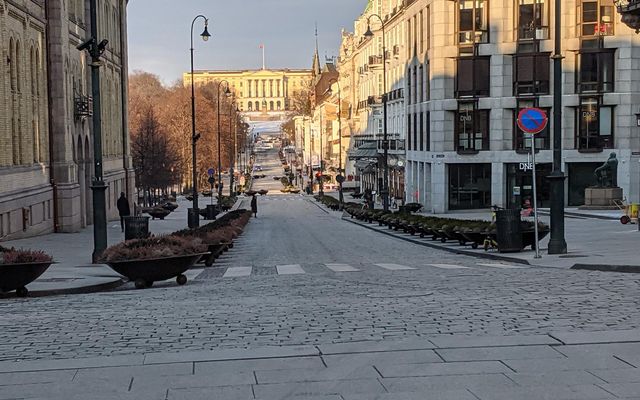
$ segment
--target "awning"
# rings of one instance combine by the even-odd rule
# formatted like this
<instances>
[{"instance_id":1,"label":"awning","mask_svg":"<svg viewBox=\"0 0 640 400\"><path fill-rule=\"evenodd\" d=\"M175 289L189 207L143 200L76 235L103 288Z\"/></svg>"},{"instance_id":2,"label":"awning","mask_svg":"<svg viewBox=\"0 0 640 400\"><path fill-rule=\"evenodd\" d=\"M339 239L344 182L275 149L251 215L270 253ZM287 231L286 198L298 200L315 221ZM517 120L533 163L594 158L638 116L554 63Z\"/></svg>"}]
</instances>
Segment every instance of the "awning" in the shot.
<instances>
[{"instance_id":1,"label":"awning","mask_svg":"<svg viewBox=\"0 0 640 400\"><path fill-rule=\"evenodd\" d=\"M373 141L369 142L366 142L357 148L349 151L348 155L350 160L357 160L365 158L374 158L378 157L377 143Z\"/></svg>"}]
</instances>

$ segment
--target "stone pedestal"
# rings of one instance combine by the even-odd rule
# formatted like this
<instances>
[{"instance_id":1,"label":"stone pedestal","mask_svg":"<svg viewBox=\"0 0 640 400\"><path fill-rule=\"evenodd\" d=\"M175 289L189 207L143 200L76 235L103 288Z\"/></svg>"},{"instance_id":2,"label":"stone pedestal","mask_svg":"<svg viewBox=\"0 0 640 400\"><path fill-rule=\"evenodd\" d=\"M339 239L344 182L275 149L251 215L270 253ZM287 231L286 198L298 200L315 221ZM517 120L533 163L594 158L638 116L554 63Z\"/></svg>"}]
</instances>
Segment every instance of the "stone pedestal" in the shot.
<instances>
[{"instance_id":1,"label":"stone pedestal","mask_svg":"<svg viewBox=\"0 0 640 400\"><path fill-rule=\"evenodd\" d=\"M614 202L616 200L623 200L623 189L618 187L612 188L585 188L585 205L578 208L582 209L618 209Z\"/></svg>"}]
</instances>

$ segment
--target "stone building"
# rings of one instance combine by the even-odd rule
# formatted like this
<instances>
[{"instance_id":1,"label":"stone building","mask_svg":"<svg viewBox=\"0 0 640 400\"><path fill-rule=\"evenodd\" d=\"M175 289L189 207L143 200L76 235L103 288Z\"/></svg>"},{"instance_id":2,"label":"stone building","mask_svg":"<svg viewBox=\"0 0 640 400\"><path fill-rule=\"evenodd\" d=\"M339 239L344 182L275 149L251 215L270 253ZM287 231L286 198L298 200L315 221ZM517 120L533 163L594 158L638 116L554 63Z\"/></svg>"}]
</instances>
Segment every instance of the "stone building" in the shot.
<instances>
[{"instance_id":1,"label":"stone building","mask_svg":"<svg viewBox=\"0 0 640 400\"><path fill-rule=\"evenodd\" d=\"M239 108L247 119L254 121L265 120L281 120L292 107L292 99L303 90L308 89L311 79L311 71L302 69L261 69L256 70L219 71L209 70L194 71L193 79L196 85L204 85L208 83L227 81L230 89L235 96ZM191 85L191 74L188 72L183 74L183 83L186 87Z\"/></svg>"},{"instance_id":2,"label":"stone building","mask_svg":"<svg viewBox=\"0 0 640 400\"><path fill-rule=\"evenodd\" d=\"M16 238L52 232L74 232L92 223L91 184L93 169L91 125L91 77L86 54L75 48L89 37L89 0L0 0L0 52L7 61L0 64L0 238ZM126 112L127 63L126 58L126 0L105 0L98 2L98 25L100 40L107 39L109 44L103 58L104 64L101 68L102 118L104 180L107 184L107 217L117 218L116 200L121 190L132 195L133 177L131 173Z\"/></svg>"},{"instance_id":3,"label":"stone building","mask_svg":"<svg viewBox=\"0 0 640 400\"><path fill-rule=\"evenodd\" d=\"M389 134L402 141L406 160L404 182L405 201L421 203L434 212L463 209L485 208L494 205L518 207L531 197L531 172L519 167L526 164L531 142L515 124L520 109L534 106L546 110L552 117L553 91L552 69L554 2L549 0L372 0L355 24L353 53L343 56L357 61L337 63L340 73L355 73L357 111L354 115L354 141L357 148L381 134L380 96L387 94ZM562 114L563 170L567 176L565 197L568 207L584 204L584 188L594 183L593 170L615 152L619 158L618 183L630 201L640 200L640 136L638 130L640 90L640 36L621 22L612 0L567 0L562 2L563 107ZM551 170L553 127L553 122L536 137L539 203L543 208L549 205L548 174ZM387 54L382 58L379 23L372 19L373 40L361 39L367 26L366 18L375 12L384 20ZM381 88L380 64L387 64L387 88Z\"/></svg>"}]
</instances>

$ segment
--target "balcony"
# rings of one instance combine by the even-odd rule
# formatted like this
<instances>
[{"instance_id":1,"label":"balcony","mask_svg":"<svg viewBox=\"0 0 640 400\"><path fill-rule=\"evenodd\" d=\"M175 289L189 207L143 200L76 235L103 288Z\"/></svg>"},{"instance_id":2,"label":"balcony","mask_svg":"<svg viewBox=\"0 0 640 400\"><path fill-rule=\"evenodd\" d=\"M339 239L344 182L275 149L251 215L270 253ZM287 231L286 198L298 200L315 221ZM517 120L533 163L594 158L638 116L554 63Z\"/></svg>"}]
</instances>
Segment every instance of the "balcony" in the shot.
<instances>
[{"instance_id":1,"label":"balcony","mask_svg":"<svg viewBox=\"0 0 640 400\"><path fill-rule=\"evenodd\" d=\"M382 66L383 62L383 57L381 56L369 56L368 65L372 67L375 66Z\"/></svg>"},{"instance_id":2,"label":"balcony","mask_svg":"<svg viewBox=\"0 0 640 400\"><path fill-rule=\"evenodd\" d=\"M388 142L388 154L405 154L405 141L401 139L390 139L386 142ZM380 154L384 153L385 141L381 139L377 141L377 149ZM396 135L389 135L392 136L398 136Z\"/></svg>"},{"instance_id":3,"label":"balcony","mask_svg":"<svg viewBox=\"0 0 640 400\"><path fill-rule=\"evenodd\" d=\"M400 55L400 46L398 45L394 45L392 49L392 53L394 57L398 58Z\"/></svg>"},{"instance_id":4,"label":"balcony","mask_svg":"<svg viewBox=\"0 0 640 400\"><path fill-rule=\"evenodd\" d=\"M381 105L382 103L382 97L380 96L369 96L367 100L367 105L370 106L377 105Z\"/></svg>"}]
</instances>

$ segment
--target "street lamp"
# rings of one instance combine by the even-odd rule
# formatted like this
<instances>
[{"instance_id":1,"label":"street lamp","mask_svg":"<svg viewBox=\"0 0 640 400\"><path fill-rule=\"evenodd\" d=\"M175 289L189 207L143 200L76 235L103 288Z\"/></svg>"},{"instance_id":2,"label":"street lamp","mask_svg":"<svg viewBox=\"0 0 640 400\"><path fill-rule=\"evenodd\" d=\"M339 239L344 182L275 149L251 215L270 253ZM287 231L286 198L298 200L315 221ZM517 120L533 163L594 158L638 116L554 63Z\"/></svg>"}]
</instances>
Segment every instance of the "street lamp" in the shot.
<instances>
[{"instance_id":1,"label":"street lamp","mask_svg":"<svg viewBox=\"0 0 640 400\"><path fill-rule=\"evenodd\" d=\"M640 0L615 0L615 4L619 13L620 13L622 17L621 21L631 28L635 30L636 34L640 32Z\"/></svg>"},{"instance_id":2,"label":"street lamp","mask_svg":"<svg viewBox=\"0 0 640 400\"><path fill-rule=\"evenodd\" d=\"M550 195L551 199L550 206L551 237L548 246L548 254L563 254L567 253L567 246L564 234L564 223L565 175L562 169L562 77L561 30L562 24L561 5L562 1L555 1L555 49L553 57L554 89L553 113L554 123L553 146L553 170L548 178L550 182Z\"/></svg>"},{"instance_id":3,"label":"street lamp","mask_svg":"<svg viewBox=\"0 0 640 400\"><path fill-rule=\"evenodd\" d=\"M81 51L87 51L91 57L91 62L93 109L92 120L94 163L94 177L91 185L93 202L94 246L92 257L93 262L96 262L99 257L107 247L107 224L105 192L107 188L103 179L103 168L101 122L101 107L100 74L99 69L102 64L100 59L108 43L106 39L98 42L97 16L97 7L96 0L90 0L91 37L76 48Z\"/></svg>"},{"instance_id":4,"label":"street lamp","mask_svg":"<svg viewBox=\"0 0 640 400\"><path fill-rule=\"evenodd\" d=\"M343 184L345 177L341 174L343 173L342 164L342 145L341 114L342 116L341 107L341 87L338 79L332 79L329 83L329 88L327 89L327 93L330 97L332 94L331 84L336 82L338 89L338 117L337 115L338 123L339 149L338 156L339 154L338 176L336 177L339 187L339 200L340 210L342 210L344 205L343 188Z\"/></svg>"},{"instance_id":5,"label":"street lamp","mask_svg":"<svg viewBox=\"0 0 640 400\"><path fill-rule=\"evenodd\" d=\"M197 169L197 142L201 135L196 134L195 105L194 63L194 54L193 31L195 22L201 18L204 20L204 29L200 36L206 42L211 36L208 31L208 19L202 15L198 15L193 20L191 26L191 45L190 49L191 63L191 85L192 137L192 190L193 197L192 212L188 214L188 226L191 228L195 228L199 226L199 214L197 180L198 176Z\"/></svg>"},{"instance_id":6,"label":"street lamp","mask_svg":"<svg viewBox=\"0 0 640 400\"><path fill-rule=\"evenodd\" d=\"M322 130L323 126L322 115L322 105L320 108L319 121L320 125L319 129L320 151L319 157L320 159L320 168L319 191L319 195L324 197L324 177L323 173L324 173L323 151Z\"/></svg>"},{"instance_id":7,"label":"street lamp","mask_svg":"<svg viewBox=\"0 0 640 400\"><path fill-rule=\"evenodd\" d=\"M218 210L219 212L222 205L222 187L221 160L221 139L220 116L220 101L221 103L220 95L221 93L220 88L223 83L225 84L225 88L224 93L227 98L231 95L231 91L229 89L229 82L225 80L218 81L217 90L217 142L218 164L217 166L218 170Z\"/></svg>"},{"instance_id":8,"label":"street lamp","mask_svg":"<svg viewBox=\"0 0 640 400\"><path fill-rule=\"evenodd\" d=\"M233 135L234 149L230 163L231 164L230 171L230 183L229 194L232 198L234 189L233 190L234 182L234 175L236 168L236 162L238 150L237 143L237 129L238 123L237 119L239 111L237 104L234 98L230 105L230 123L233 123L234 128L233 131ZM231 118L233 116L233 121Z\"/></svg>"},{"instance_id":9,"label":"street lamp","mask_svg":"<svg viewBox=\"0 0 640 400\"><path fill-rule=\"evenodd\" d=\"M386 71L386 50L385 27L383 19L377 14L372 14L367 19L367 30L363 36L368 39L374 37L374 33L372 32L370 22L372 17L376 17L380 20L382 33L382 42L383 86L382 100L383 104L383 143L383 186L380 192L383 200L383 207L384 211L389 211L389 178L388 155L388 149L389 145L387 127L387 101L386 90L387 86Z\"/></svg>"}]
</instances>

